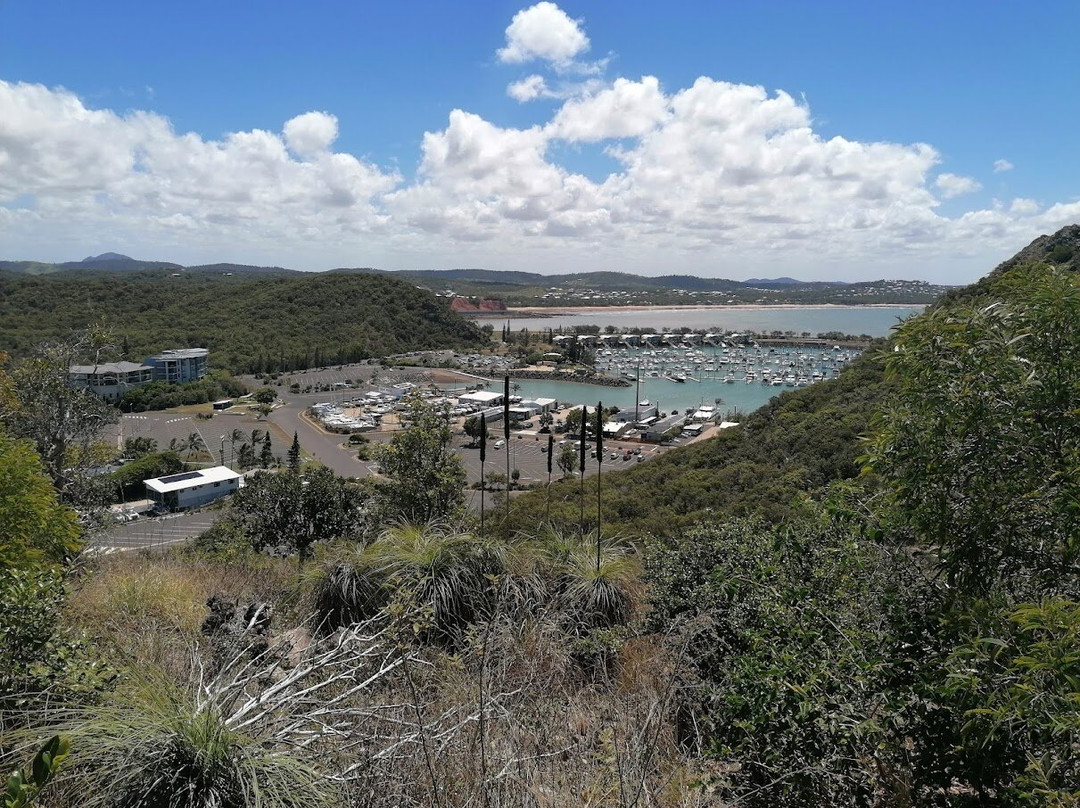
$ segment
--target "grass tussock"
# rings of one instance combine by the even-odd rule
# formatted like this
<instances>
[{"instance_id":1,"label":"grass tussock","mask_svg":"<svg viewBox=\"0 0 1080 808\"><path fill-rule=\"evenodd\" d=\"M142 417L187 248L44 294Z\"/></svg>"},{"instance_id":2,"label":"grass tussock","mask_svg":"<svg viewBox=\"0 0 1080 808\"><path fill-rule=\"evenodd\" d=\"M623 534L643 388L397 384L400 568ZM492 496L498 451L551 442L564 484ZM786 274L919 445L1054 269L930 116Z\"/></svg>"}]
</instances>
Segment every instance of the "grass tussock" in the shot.
<instances>
[{"instance_id":1,"label":"grass tussock","mask_svg":"<svg viewBox=\"0 0 1080 808\"><path fill-rule=\"evenodd\" d=\"M686 755L679 741L677 697L684 668L679 651L662 637L638 637L631 626L642 596L639 560L632 545L604 537L597 568L595 541L546 535L502 544L438 526L394 526L367 545L330 545L299 577L295 563L248 557L225 561L170 555L101 559L81 577L68 605L67 621L93 630L123 674L114 690L91 710L57 708L33 733L67 733L73 740L72 766L53 797L56 805L240 807L252 806L522 806L588 805L678 808L712 804L699 784L709 779L698 757ZM230 651L200 636L211 594L273 604L272 632L260 645L239 643ZM296 650L289 644L304 624L324 629Z\"/></svg>"},{"instance_id":2,"label":"grass tussock","mask_svg":"<svg viewBox=\"0 0 1080 808\"><path fill-rule=\"evenodd\" d=\"M295 565L283 560L256 557L229 562L191 558L178 553L164 555L129 553L92 560L75 576L63 614L65 625L92 638L120 662L155 665L180 675L191 663L191 647L199 642L200 629L209 612L206 601L215 594L243 602L267 602L286 615L294 602Z\"/></svg>"}]
</instances>

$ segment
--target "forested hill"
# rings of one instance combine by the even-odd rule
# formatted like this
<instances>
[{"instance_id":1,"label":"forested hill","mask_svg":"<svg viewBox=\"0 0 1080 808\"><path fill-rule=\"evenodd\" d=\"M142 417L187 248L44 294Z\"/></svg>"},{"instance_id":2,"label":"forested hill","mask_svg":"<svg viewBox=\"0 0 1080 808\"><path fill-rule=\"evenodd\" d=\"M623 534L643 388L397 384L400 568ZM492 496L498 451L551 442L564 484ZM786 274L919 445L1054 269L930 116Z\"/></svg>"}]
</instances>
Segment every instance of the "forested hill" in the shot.
<instances>
[{"instance_id":1,"label":"forested hill","mask_svg":"<svg viewBox=\"0 0 1080 808\"><path fill-rule=\"evenodd\" d=\"M878 341L836 379L778 395L762 408L744 418L741 425L626 470L604 475L603 498L604 522L624 533L668 535L699 520L755 515L776 523L795 515L803 496L822 490L832 481L854 477L860 470L858 458L865 450L859 438L870 431L875 411L887 396L891 385L884 377L882 357L883 341ZM542 517L544 510L573 524L578 516L578 489L576 484L557 485L550 504L542 493L531 493L517 502L517 528Z\"/></svg>"},{"instance_id":2,"label":"forested hill","mask_svg":"<svg viewBox=\"0 0 1080 808\"><path fill-rule=\"evenodd\" d=\"M486 341L480 329L450 310L449 302L402 280L380 275L297 274L260 276L211 272L174 274L163 270L141 270L122 273L78 272L29 276L0 273L0 351L21 356L46 339L59 338L95 322L111 327L127 358L138 360L158 350L180 347L208 347L213 366L241 372L307 367L318 363L355 361L408 350L476 346Z\"/></svg>"},{"instance_id":3,"label":"forested hill","mask_svg":"<svg viewBox=\"0 0 1080 808\"><path fill-rule=\"evenodd\" d=\"M884 359L892 343L883 340L876 343L836 379L779 395L763 408L743 419L742 425L630 469L607 475L603 494L605 522L626 532L663 534L702 519L757 515L775 523L794 516L804 498L821 493L831 482L856 477L862 468L859 459L868 448L862 438L870 434L894 387L884 374ZM1040 238L973 285L949 293L931 309L947 311L978 301L1008 300L1044 268L1080 269L1080 226L1074 225ZM543 496L531 495L519 501L519 517L524 525L545 508L564 509L568 522L576 519L576 488L567 484L562 492L566 502L548 505Z\"/></svg>"},{"instance_id":4,"label":"forested hill","mask_svg":"<svg viewBox=\"0 0 1080 808\"><path fill-rule=\"evenodd\" d=\"M1035 265L1053 266L1072 271L1080 271L1080 225L1069 225L1052 234L1041 236L1014 256L1001 264L986 276L970 286L952 290L942 297L938 305L949 306L976 296L1000 293L1001 281L1007 281L1016 270Z\"/></svg>"},{"instance_id":5,"label":"forested hill","mask_svg":"<svg viewBox=\"0 0 1080 808\"><path fill-rule=\"evenodd\" d=\"M725 304L916 304L932 302L950 287L920 281L898 280L808 282L791 278L734 280L677 274L652 277L612 271L598 271L548 275L532 272L481 269L413 270L390 271L366 267L329 269L331 274L376 274L398 278L439 293L450 291L461 296L498 298L510 306ZM128 274L149 271L189 274L215 274L228 277L251 276L290 276L304 274L287 268L223 264L184 267L170 262L138 260L115 253L106 253L76 262L48 263L29 261L0 261L0 274L35 275Z\"/></svg>"}]
</instances>

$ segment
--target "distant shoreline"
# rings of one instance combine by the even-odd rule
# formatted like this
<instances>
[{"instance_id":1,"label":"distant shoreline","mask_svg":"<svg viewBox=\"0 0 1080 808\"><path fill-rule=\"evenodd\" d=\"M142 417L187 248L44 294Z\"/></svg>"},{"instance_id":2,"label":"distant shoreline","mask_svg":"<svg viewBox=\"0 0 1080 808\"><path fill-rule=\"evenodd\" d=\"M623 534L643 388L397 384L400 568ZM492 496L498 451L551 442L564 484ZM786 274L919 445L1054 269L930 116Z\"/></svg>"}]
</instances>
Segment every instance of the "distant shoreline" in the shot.
<instances>
[{"instance_id":1,"label":"distant shoreline","mask_svg":"<svg viewBox=\"0 0 1080 808\"><path fill-rule=\"evenodd\" d=\"M912 303L908 304L828 304L742 304L720 305L689 304L673 305L629 305L607 306L526 306L509 309L499 314L492 312L486 316L505 316L511 318L515 316L535 317L539 315L548 316L568 316L584 314L619 312L680 310L706 310L717 311L742 310L802 310L825 309L907 309L923 307L931 304Z\"/></svg>"}]
</instances>

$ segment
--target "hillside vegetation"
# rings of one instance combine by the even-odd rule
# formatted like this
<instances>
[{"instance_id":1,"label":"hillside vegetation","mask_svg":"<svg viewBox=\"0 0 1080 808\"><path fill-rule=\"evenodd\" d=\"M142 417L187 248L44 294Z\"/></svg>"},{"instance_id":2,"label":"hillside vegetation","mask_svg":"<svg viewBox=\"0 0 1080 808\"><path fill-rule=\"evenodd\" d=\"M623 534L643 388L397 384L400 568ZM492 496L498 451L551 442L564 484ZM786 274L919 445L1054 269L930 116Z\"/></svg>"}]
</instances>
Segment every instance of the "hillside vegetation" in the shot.
<instances>
[{"instance_id":1,"label":"hillside vegetation","mask_svg":"<svg viewBox=\"0 0 1080 808\"><path fill-rule=\"evenodd\" d=\"M833 482L855 478L862 472L861 456L865 454L879 414L896 390L895 380L886 377L885 363L893 348L892 341L878 340L836 379L781 394L743 420L741 426L635 467L602 476L603 521L607 527L644 535L669 532L705 518L754 517L778 524L799 514L807 498L820 494ZM1080 226L1071 226L1037 240L975 284L946 294L930 311L946 313L963 306L1007 300L1038 276L1040 267L1069 271L1080 269ZM578 485L573 482L555 485L551 492L533 492L516 500L515 528L524 525L542 514L576 524L578 519ZM587 502L595 502L595 481L588 480Z\"/></svg>"},{"instance_id":2,"label":"hillside vegetation","mask_svg":"<svg viewBox=\"0 0 1080 808\"><path fill-rule=\"evenodd\" d=\"M373 268L336 268L330 273L377 275L401 279L439 293L449 290L461 296L497 298L512 306L618 305L627 304L671 305L676 304L909 304L930 303L949 288L920 281L886 280L854 282L809 282L788 278L741 281L677 274L646 276L610 271L551 274L506 270L470 269L385 271ZM163 261L141 261L111 252L79 261L53 264L30 261L0 261L0 274L45 275L129 274L149 270L242 277L296 276L304 273L278 267L259 267L226 263L187 267Z\"/></svg>"},{"instance_id":3,"label":"hillside vegetation","mask_svg":"<svg viewBox=\"0 0 1080 808\"><path fill-rule=\"evenodd\" d=\"M138 360L163 348L208 347L212 365L238 373L296 369L322 364L351 362L409 350L477 346L486 341L480 329L451 311L447 302L396 278L374 275L295 274L284 276L224 275L216 271L181 273L140 270L122 273L85 270L37 276L22 276L0 273L0 351L22 356L44 340L60 338L93 322L111 328L126 357Z\"/></svg>"},{"instance_id":4,"label":"hillside vegetation","mask_svg":"<svg viewBox=\"0 0 1080 808\"><path fill-rule=\"evenodd\" d=\"M409 425L378 451L381 476L347 481L322 467L254 474L195 544L163 553L117 554L72 563L80 522L57 495L51 466L40 462L42 408L28 405L33 364L0 379L0 441L0 762L13 776L7 792L54 806L237 808L592 805L625 808L836 808L1075 808L1080 802L1080 278L1074 269L1080 227L1050 236L976 286L903 323L889 340L833 381L782 396L734 431L629 472L610 474L599 492L607 524L597 530L593 481L579 512L577 480L508 503L495 491L484 522L469 516L445 418L418 397L410 402ZM53 453L53 463L74 462L77 452Z\"/></svg>"}]
</instances>

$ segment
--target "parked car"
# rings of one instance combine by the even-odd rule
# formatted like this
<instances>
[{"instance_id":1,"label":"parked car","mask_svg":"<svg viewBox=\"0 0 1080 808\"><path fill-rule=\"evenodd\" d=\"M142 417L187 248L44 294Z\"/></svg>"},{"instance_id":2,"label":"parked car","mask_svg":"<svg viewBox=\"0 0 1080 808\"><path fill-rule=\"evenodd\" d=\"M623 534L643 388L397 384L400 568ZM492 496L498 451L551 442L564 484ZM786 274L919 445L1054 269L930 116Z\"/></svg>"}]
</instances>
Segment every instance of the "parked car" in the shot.
<instances>
[{"instance_id":1,"label":"parked car","mask_svg":"<svg viewBox=\"0 0 1080 808\"><path fill-rule=\"evenodd\" d=\"M496 449L502 448L505 444L505 440L501 439L500 439L495 442L494 447Z\"/></svg>"}]
</instances>

